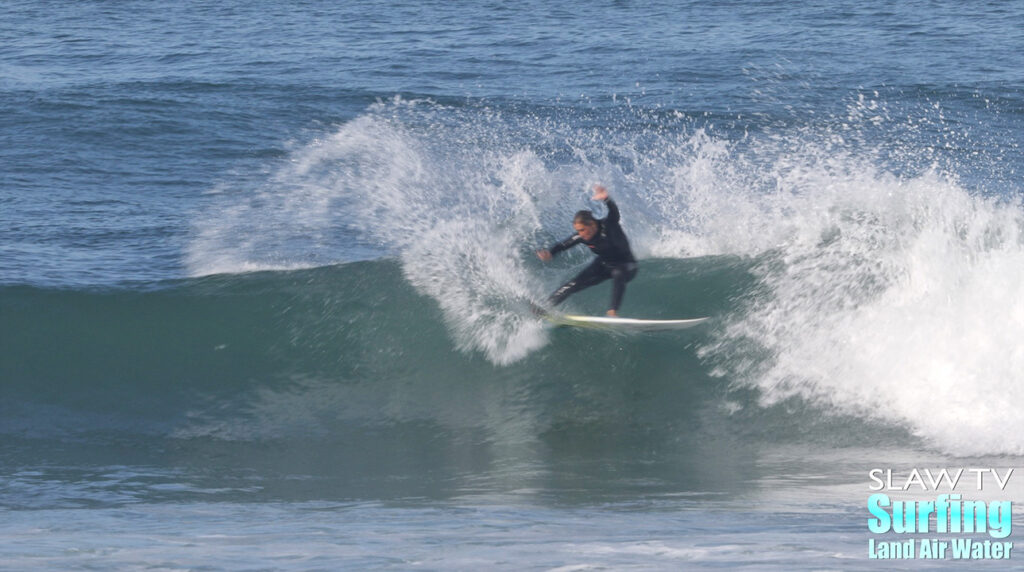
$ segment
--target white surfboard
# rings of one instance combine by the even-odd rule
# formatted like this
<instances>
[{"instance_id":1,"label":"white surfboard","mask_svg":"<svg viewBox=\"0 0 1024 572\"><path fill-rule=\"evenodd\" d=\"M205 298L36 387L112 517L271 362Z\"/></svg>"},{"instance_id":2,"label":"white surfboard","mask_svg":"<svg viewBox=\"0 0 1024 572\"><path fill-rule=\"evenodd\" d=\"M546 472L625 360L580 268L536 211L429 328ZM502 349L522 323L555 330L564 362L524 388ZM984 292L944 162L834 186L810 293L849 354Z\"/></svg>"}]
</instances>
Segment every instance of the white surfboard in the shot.
<instances>
[{"instance_id":1,"label":"white surfboard","mask_svg":"<svg viewBox=\"0 0 1024 572\"><path fill-rule=\"evenodd\" d=\"M688 319L660 320L653 320L618 317L573 315L569 314L553 314L549 313L542 316L547 320L557 325L628 332L644 332L687 329L701 324L709 320L709 317L704 317Z\"/></svg>"}]
</instances>

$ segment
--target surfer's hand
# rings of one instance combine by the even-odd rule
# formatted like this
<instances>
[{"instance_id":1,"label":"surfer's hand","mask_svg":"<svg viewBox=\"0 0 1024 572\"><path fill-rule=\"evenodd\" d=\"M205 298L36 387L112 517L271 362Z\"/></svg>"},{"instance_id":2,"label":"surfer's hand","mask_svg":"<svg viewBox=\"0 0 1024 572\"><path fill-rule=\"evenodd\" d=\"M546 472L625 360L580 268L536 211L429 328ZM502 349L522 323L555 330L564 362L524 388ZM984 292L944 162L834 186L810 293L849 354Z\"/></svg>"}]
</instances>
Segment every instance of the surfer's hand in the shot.
<instances>
[{"instance_id":1,"label":"surfer's hand","mask_svg":"<svg viewBox=\"0 0 1024 572\"><path fill-rule=\"evenodd\" d=\"M606 188L600 184L596 184L593 188L594 193L592 199L596 201L604 201L608 199L608 192Z\"/></svg>"},{"instance_id":2,"label":"surfer's hand","mask_svg":"<svg viewBox=\"0 0 1024 572\"><path fill-rule=\"evenodd\" d=\"M536 253L541 260L546 262L551 260L552 258L551 252L545 249L543 250L538 250Z\"/></svg>"}]
</instances>

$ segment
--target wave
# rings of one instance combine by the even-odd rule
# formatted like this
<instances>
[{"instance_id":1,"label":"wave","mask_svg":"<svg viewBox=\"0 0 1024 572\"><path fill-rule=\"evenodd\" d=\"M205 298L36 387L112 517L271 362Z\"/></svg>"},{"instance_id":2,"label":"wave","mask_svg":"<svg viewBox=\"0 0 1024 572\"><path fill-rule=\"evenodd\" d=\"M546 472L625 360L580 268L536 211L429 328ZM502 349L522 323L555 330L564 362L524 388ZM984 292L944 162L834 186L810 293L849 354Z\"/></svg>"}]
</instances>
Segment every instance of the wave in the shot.
<instances>
[{"instance_id":1,"label":"wave","mask_svg":"<svg viewBox=\"0 0 1024 572\"><path fill-rule=\"evenodd\" d=\"M995 158L974 150L985 146L944 121L942 110L909 113L863 97L839 115L828 117L712 117L667 110L528 110L401 100L379 103L357 118L294 148L257 188L217 188L197 218L186 262L194 278L146 293L27 292L31 300L57 297L68 315L93 311L70 330L44 319L41 330L73 331L77 357L52 364L57 347L13 344L43 369L15 375L31 396L40 380L61 372L57 388L72 388L85 370L85 388L142 375L126 392L137 397L155 387L172 402L178 387L186 403L170 410L204 422L166 421L182 434L231 438L318 425L316 420L365 416L379 422L429 418L448 426L485 426L496 432L535 432L557 425L565 392L586 392L595 401L569 415L615 419L638 414L646 426L677 425L707 412L688 403L696 395L714 414L792 439L805 439L810 428L853 420L863 438L881 426L950 454L1024 454L1024 416L1012 405L1023 396L1021 338L1024 327L1024 217L1017 190L999 173L979 176ZM716 325L685 338L614 338L547 330L524 310L586 261L575 252L546 267L534 258L533 249L565 236L572 213L587 204L587 190L595 180L608 183L622 210L626 228L642 261L640 275L628 289L626 311L637 316L670 317L711 314ZM259 417L261 423L234 426L212 408L197 408L191 398L245 391L247 408L231 419ZM108 319L103 308L131 325L109 351L91 327ZM645 383L652 394L677 397L635 408L619 399L628 383ZM599 287L571 299L576 309L599 312L607 292ZM35 302L19 324L26 328L49 310ZM19 354L12 350L4 362L26 364ZM840 442L851 431L825 431Z\"/></svg>"}]
</instances>

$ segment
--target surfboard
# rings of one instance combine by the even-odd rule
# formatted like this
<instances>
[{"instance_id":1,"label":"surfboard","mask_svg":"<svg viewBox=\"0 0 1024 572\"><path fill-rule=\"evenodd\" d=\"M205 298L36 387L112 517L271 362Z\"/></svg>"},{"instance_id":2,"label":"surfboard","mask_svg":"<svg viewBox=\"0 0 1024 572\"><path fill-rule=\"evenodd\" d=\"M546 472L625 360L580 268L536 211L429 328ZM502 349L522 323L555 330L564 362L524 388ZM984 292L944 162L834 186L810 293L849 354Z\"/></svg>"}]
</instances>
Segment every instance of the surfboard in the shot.
<instances>
[{"instance_id":1,"label":"surfboard","mask_svg":"<svg viewBox=\"0 0 1024 572\"><path fill-rule=\"evenodd\" d=\"M644 332L678 330L687 329L701 324L709 320L709 317L705 317L686 319L657 320L617 317L546 313L541 316L552 323L561 326L565 326L628 332Z\"/></svg>"}]
</instances>

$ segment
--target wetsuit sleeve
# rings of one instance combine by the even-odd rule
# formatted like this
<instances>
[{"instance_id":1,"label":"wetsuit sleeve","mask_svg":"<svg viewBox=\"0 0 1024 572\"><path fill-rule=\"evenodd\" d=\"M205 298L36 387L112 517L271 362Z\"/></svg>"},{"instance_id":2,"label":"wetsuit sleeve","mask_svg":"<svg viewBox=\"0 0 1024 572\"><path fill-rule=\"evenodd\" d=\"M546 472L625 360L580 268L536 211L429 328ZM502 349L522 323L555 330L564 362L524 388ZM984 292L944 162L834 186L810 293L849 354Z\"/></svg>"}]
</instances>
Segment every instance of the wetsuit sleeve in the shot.
<instances>
[{"instance_id":1,"label":"wetsuit sleeve","mask_svg":"<svg viewBox=\"0 0 1024 572\"><path fill-rule=\"evenodd\" d=\"M574 234L566 239L551 246L548 250L552 256L558 253L574 246L582 240L578 234Z\"/></svg>"},{"instance_id":2,"label":"wetsuit sleeve","mask_svg":"<svg viewBox=\"0 0 1024 572\"><path fill-rule=\"evenodd\" d=\"M620 214L616 204L612 199L609 198L604 201L608 210L608 214L605 221L611 224L617 224L620 219Z\"/></svg>"}]
</instances>

